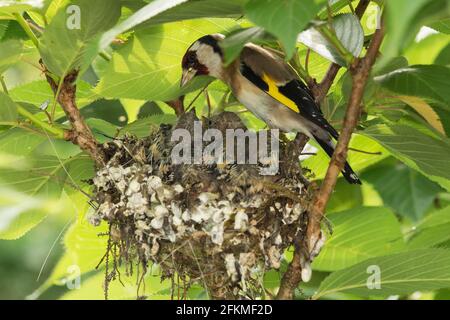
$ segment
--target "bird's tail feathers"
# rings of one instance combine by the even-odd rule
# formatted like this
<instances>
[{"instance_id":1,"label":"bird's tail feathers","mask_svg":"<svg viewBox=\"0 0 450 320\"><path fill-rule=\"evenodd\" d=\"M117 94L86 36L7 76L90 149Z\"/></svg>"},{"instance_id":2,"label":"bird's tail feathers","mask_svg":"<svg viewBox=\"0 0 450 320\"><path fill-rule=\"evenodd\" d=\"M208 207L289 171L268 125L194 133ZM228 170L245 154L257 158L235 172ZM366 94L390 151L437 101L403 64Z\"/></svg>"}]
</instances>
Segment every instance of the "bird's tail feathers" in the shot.
<instances>
[{"instance_id":1,"label":"bird's tail feathers","mask_svg":"<svg viewBox=\"0 0 450 320\"><path fill-rule=\"evenodd\" d=\"M342 171L342 173L344 177L349 183L354 184L361 184L361 182L358 176L353 170L350 166L348 162L346 160L344 167ZM334 152L335 147L332 141L331 140L327 141L324 141L324 140L314 136L315 139L319 144L322 148L329 156L331 158Z\"/></svg>"}]
</instances>

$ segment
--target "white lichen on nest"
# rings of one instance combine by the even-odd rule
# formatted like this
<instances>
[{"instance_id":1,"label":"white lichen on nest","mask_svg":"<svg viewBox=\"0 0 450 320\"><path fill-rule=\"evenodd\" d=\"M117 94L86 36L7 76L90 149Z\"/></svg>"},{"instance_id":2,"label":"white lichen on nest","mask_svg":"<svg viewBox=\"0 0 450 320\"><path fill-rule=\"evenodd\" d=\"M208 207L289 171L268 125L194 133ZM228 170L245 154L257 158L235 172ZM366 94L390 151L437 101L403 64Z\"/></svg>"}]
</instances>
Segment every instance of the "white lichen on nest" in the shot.
<instances>
[{"instance_id":1,"label":"white lichen on nest","mask_svg":"<svg viewBox=\"0 0 450 320\"><path fill-rule=\"evenodd\" d=\"M163 277L172 277L176 274L205 286L214 297L227 298L245 295L260 289L261 270L279 269L285 249L292 244L295 238L304 226L304 214L308 193L301 182L301 171L297 161L287 158L281 159L280 173L275 176L261 176L259 165L171 165L170 152L173 144L169 141L173 128L164 125L143 140L128 136L104 144L103 148L110 159L104 168L98 171L93 181L96 191L96 200L99 204L98 209L89 219L96 226L104 219L111 224L111 240L119 245L122 256L136 258L145 265L155 263L160 266ZM222 128L243 128L242 124L234 114L224 113L211 121L211 126L219 122ZM179 119L178 127L189 129L195 118L191 113ZM286 151L289 145L281 145L282 150Z\"/></svg>"}]
</instances>

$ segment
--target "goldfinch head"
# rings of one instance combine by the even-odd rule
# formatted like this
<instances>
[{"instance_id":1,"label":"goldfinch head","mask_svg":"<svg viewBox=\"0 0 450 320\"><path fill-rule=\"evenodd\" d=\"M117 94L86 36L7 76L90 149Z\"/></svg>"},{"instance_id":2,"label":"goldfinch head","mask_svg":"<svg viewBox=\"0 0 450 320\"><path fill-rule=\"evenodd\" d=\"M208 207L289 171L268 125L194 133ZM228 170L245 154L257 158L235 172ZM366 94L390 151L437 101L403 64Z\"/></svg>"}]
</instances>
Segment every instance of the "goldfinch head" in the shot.
<instances>
[{"instance_id":1,"label":"goldfinch head","mask_svg":"<svg viewBox=\"0 0 450 320\"><path fill-rule=\"evenodd\" d=\"M222 61L223 53L218 43L225 37L221 34L213 34L204 36L195 41L187 50L182 60L182 73L181 86L184 86L196 76L203 75L208 75L216 78L220 78L223 70Z\"/></svg>"}]
</instances>

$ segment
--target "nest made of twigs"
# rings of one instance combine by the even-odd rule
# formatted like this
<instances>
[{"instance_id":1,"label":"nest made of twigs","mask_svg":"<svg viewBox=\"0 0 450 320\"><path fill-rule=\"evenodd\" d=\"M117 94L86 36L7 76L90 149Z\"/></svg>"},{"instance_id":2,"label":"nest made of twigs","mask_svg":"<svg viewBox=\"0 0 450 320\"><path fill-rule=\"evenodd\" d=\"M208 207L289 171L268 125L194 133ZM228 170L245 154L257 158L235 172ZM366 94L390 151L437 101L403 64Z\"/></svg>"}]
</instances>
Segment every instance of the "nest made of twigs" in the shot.
<instances>
[{"instance_id":1,"label":"nest made of twigs","mask_svg":"<svg viewBox=\"0 0 450 320\"><path fill-rule=\"evenodd\" d=\"M150 264L158 264L164 278L182 277L188 284L197 283L203 286L213 298L222 298L256 297L262 293L261 278L264 270L279 268L283 253L303 231L305 226L305 212L310 196L298 159L299 151L293 142L283 141L280 145L280 165L277 175L263 176L260 171L265 164L172 164L170 156L175 143L170 141L174 129L183 128L193 133L193 123L198 120L192 112L180 117L176 126L162 125L146 138L140 139L128 135L104 144L103 150L107 157L107 164L97 172L93 181L98 209L90 218L91 223L98 225L104 219L110 224L110 242L119 248L116 259L126 263L138 262L146 268ZM233 113L223 113L204 122L205 126L217 129L224 133L226 129L246 129L239 118Z\"/></svg>"}]
</instances>

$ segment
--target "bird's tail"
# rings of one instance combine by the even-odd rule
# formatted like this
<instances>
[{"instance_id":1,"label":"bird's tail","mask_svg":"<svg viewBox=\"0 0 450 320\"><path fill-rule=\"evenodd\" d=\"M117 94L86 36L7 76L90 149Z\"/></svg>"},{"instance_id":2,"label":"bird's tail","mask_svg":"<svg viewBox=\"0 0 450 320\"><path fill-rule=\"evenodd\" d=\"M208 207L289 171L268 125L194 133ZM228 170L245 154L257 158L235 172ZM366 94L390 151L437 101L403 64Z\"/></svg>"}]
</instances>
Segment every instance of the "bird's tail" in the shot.
<instances>
[{"instance_id":1,"label":"bird's tail","mask_svg":"<svg viewBox=\"0 0 450 320\"><path fill-rule=\"evenodd\" d=\"M342 171L342 173L344 177L349 183L354 184L361 184L361 182L358 176L357 175L350 166L348 162L346 160L344 167ZM329 156L331 158L333 154L335 147L332 141L325 141L315 136L314 135L315 140L319 143L322 148Z\"/></svg>"}]
</instances>

